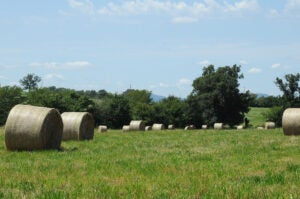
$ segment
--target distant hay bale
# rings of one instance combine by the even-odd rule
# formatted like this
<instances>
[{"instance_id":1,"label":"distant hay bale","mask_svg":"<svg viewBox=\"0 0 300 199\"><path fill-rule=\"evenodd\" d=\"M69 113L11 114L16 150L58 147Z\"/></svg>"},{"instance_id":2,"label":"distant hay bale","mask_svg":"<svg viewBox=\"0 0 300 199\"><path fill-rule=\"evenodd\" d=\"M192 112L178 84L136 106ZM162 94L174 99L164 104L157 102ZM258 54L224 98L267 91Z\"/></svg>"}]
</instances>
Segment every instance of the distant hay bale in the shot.
<instances>
[{"instance_id":1,"label":"distant hay bale","mask_svg":"<svg viewBox=\"0 0 300 199\"><path fill-rule=\"evenodd\" d=\"M42 107L27 105L15 105L11 110L8 116L5 127L5 142L7 150L30 150L53 149L59 149L61 144L63 128L63 124L62 119L59 112L55 109L51 108Z\"/></svg>"},{"instance_id":2,"label":"distant hay bale","mask_svg":"<svg viewBox=\"0 0 300 199\"><path fill-rule=\"evenodd\" d=\"M191 130L195 129L195 126L193 125L189 125L185 127L184 130Z\"/></svg>"},{"instance_id":3,"label":"distant hay bale","mask_svg":"<svg viewBox=\"0 0 300 199\"><path fill-rule=\"evenodd\" d=\"M164 124L158 124L156 123L152 125L152 130L164 130L165 129Z\"/></svg>"},{"instance_id":4,"label":"distant hay bale","mask_svg":"<svg viewBox=\"0 0 300 199\"><path fill-rule=\"evenodd\" d=\"M273 122L266 122L265 125L265 129L268 129L266 130L271 129L275 129L275 123Z\"/></svg>"},{"instance_id":5,"label":"distant hay bale","mask_svg":"<svg viewBox=\"0 0 300 199\"><path fill-rule=\"evenodd\" d=\"M152 130L152 126L146 126L145 129L145 131L151 131Z\"/></svg>"},{"instance_id":6,"label":"distant hay bale","mask_svg":"<svg viewBox=\"0 0 300 199\"><path fill-rule=\"evenodd\" d=\"M175 126L171 124L169 125L168 126L168 130L174 130L175 128Z\"/></svg>"},{"instance_id":7,"label":"distant hay bale","mask_svg":"<svg viewBox=\"0 0 300 199\"><path fill-rule=\"evenodd\" d=\"M215 123L214 125L214 129L223 129L224 128L224 124L222 123Z\"/></svg>"},{"instance_id":8,"label":"distant hay bale","mask_svg":"<svg viewBox=\"0 0 300 199\"><path fill-rule=\"evenodd\" d=\"M128 125L124 125L122 128L123 132L127 132L130 131L130 126Z\"/></svg>"},{"instance_id":9,"label":"distant hay bale","mask_svg":"<svg viewBox=\"0 0 300 199\"><path fill-rule=\"evenodd\" d=\"M207 129L209 127L206 125L202 125L201 128L203 129Z\"/></svg>"},{"instance_id":10,"label":"distant hay bale","mask_svg":"<svg viewBox=\"0 0 300 199\"><path fill-rule=\"evenodd\" d=\"M264 130L264 128L262 127L257 127L258 130Z\"/></svg>"},{"instance_id":11,"label":"distant hay bale","mask_svg":"<svg viewBox=\"0 0 300 199\"><path fill-rule=\"evenodd\" d=\"M63 140L67 141L68 140L89 140L93 139L94 135L94 121L93 117L90 113L86 112L65 112L61 115L63 122L64 125L63 130Z\"/></svg>"},{"instance_id":12,"label":"distant hay bale","mask_svg":"<svg viewBox=\"0 0 300 199\"><path fill-rule=\"evenodd\" d=\"M98 128L98 132L101 133L107 132L107 128L108 129L106 125L100 125Z\"/></svg>"},{"instance_id":13,"label":"distant hay bale","mask_svg":"<svg viewBox=\"0 0 300 199\"><path fill-rule=\"evenodd\" d=\"M132 131L144 131L145 129L145 122L141 120L134 120L132 122L131 120L129 127L131 132Z\"/></svg>"},{"instance_id":14,"label":"distant hay bale","mask_svg":"<svg viewBox=\"0 0 300 199\"><path fill-rule=\"evenodd\" d=\"M243 130L244 129L243 125L239 125L238 127L237 125L237 130Z\"/></svg>"},{"instance_id":15,"label":"distant hay bale","mask_svg":"<svg viewBox=\"0 0 300 199\"><path fill-rule=\"evenodd\" d=\"M300 108L289 108L285 110L282 117L282 123L283 131L285 135L300 135Z\"/></svg>"}]
</instances>

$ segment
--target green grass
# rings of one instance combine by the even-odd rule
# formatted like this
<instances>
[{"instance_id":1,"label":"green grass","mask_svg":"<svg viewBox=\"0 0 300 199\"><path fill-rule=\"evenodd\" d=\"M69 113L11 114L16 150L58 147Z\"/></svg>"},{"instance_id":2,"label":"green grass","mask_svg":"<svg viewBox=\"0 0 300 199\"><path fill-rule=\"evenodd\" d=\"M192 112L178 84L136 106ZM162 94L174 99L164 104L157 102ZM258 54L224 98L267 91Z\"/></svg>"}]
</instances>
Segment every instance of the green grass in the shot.
<instances>
[{"instance_id":1,"label":"green grass","mask_svg":"<svg viewBox=\"0 0 300 199\"><path fill-rule=\"evenodd\" d=\"M269 108L265 108L251 107L249 112L246 115L246 116L250 121L250 125L254 126L252 127L256 127L260 126L264 127L265 123L265 119L263 115L263 113L264 113L269 110Z\"/></svg>"},{"instance_id":2,"label":"green grass","mask_svg":"<svg viewBox=\"0 0 300 199\"><path fill-rule=\"evenodd\" d=\"M113 131L103 134L96 133L93 141L74 142L62 142L63 151L54 151L16 152L5 151L3 129L0 129L0 188L0 198L128 198L300 198L300 137L290 137L284 136L281 129L265 131L247 130L240 131L234 130L226 130L222 131L208 130L147 132L122 133L121 131Z\"/></svg>"}]
</instances>

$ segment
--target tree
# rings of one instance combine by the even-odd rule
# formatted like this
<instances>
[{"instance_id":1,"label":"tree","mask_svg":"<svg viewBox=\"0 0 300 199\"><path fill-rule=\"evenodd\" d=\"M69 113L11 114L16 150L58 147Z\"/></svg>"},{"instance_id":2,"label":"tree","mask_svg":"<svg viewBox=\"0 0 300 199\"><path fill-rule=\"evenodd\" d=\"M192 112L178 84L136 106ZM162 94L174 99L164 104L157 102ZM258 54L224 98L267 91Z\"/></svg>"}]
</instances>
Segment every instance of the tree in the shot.
<instances>
[{"instance_id":1,"label":"tree","mask_svg":"<svg viewBox=\"0 0 300 199\"><path fill-rule=\"evenodd\" d=\"M36 89L38 87L38 83L41 81L41 77L38 76L32 73L30 73L28 74L19 81L25 90L27 90L31 91L32 89Z\"/></svg>"},{"instance_id":2,"label":"tree","mask_svg":"<svg viewBox=\"0 0 300 199\"><path fill-rule=\"evenodd\" d=\"M285 81L277 77L275 83L277 86L283 93L284 106L287 107L299 107L300 105L300 90L299 86L300 74L298 73L296 74L288 74L284 76L285 80Z\"/></svg>"},{"instance_id":3,"label":"tree","mask_svg":"<svg viewBox=\"0 0 300 199\"><path fill-rule=\"evenodd\" d=\"M200 126L202 122L211 126L216 122L222 122L230 125L231 126L241 123L244 119L244 114L249 111L249 105L252 99L248 90L246 93L240 93L239 88L239 84L238 80L243 78L243 76L240 72L240 66L234 65L232 67L228 66L220 67L216 70L213 65L204 68L201 76L194 80L193 85L193 89L192 93L188 97L187 102L189 106L188 108L189 120L191 122L197 126Z\"/></svg>"},{"instance_id":4,"label":"tree","mask_svg":"<svg viewBox=\"0 0 300 199\"><path fill-rule=\"evenodd\" d=\"M4 87L0 87L0 125L3 125L5 122L9 112L12 107L23 102L24 98L23 94L22 93L22 89L16 86L10 87L11 86L6 86Z\"/></svg>"}]
</instances>

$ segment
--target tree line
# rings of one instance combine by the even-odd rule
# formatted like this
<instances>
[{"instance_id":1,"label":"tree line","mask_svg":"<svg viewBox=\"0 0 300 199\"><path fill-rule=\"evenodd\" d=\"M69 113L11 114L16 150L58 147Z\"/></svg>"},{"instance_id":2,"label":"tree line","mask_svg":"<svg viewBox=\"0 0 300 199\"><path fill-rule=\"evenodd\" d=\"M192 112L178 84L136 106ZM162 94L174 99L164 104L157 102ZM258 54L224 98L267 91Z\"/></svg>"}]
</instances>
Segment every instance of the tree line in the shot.
<instances>
[{"instance_id":1,"label":"tree line","mask_svg":"<svg viewBox=\"0 0 300 199\"><path fill-rule=\"evenodd\" d=\"M216 68L212 65L203 68L202 75L194 80L192 85L193 89L186 99L181 99L172 95L158 102L154 102L151 98L151 92L146 90L141 90L129 89L120 94L107 92L106 90L101 90L97 91L93 90L79 91L67 88L45 87L37 87L42 78L34 74L29 74L20 80L22 87L16 86L8 86L0 87L0 124L3 125L11 108L18 103L57 108L61 113L69 111L86 111L92 113L97 125L105 124L112 128L121 128L124 124L128 124L132 120L143 120L148 124L156 123L173 124L177 127L184 127L185 125L192 124L199 128L203 124L211 126L216 122L222 122L232 127L245 121L245 115L249 110L250 107L273 107L265 114L266 120L275 121L280 127L281 123L281 115L284 109L288 107L296 107L300 105L300 89L298 85L300 78L299 74L292 74L286 75L284 79L277 78L275 83L284 95L276 97L272 96L256 98L258 97L248 91L242 93L239 89L239 80L243 78L241 71L241 67L236 65L220 67Z\"/></svg>"}]
</instances>

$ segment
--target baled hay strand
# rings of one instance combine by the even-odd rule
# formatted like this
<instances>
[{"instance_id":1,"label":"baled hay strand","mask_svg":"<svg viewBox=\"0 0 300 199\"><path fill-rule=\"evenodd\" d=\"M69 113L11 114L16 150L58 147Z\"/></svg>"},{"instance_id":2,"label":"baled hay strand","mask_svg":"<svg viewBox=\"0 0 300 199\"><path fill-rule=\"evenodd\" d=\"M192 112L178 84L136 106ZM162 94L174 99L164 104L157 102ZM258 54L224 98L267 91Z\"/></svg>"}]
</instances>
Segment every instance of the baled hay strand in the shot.
<instances>
[{"instance_id":1,"label":"baled hay strand","mask_svg":"<svg viewBox=\"0 0 300 199\"><path fill-rule=\"evenodd\" d=\"M174 130L175 129L174 125L170 124L172 125L168 125L168 130Z\"/></svg>"},{"instance_id":2,"label":"baled hay strand","mask_svg":"<svg viewBox=\"0 0 300 199\"><path fill-rule=\"evenodd\" d=\"M130 127L130 131L144 131L145 129L145 124L142 120L136 121L138 120L133 120L132 122L131 120L129 127Z\"/></svg>"},{"instance_id":3,"label":"baled hay strand","mask_svg":"<svg viewBox=\"0 0 300 199\"><path fill-rule=\"evenodd\" d=\"M265 129L275 129L275 123L273 122L266 122L265 125Z\"/></svg>"},{"instance_id":4,"label":"baled hay strand","mask_svg":"<svg viewBox=\"0 0 300 199\"><path fill-rule=\"evenodd\" d=\"M105 125L100 125L98 128L98 132L101 133L107 132L107 126Z\"/></svg>"},{"instance_id":5,"label":"baled hay strand","mask_svg":"<svg viewBox=\"0 0 300 199\"><path fill-rule=\"evenodd\" d=\"M127 132L130 131L130 126L128 125L124 125L122 128L123 132Z\"/></svg>"},{"instance_id":6,"label":"baled hay strand","mask_svg":"<svg viewBox=\"0 0 300 199\"><path fill-rule=\"evenodd\" d=\"M285 110L282 117L282 123L283 131L285 135L300 135L300 108L289 108Z\"/></svg>"},{"instance_id":7,"label":"baled hay strand","mask_svg":"<svg viewBox=\"0 0 300 199\"><path fill-rule=\"evenodd\" d=\"M152 130L157 130L155 131L160 130L164 130L165 129L164 124L153 124L152 126Z\"/></svg>"},{"instance_id":8,"label":"baled hay strand","mask_svg":"<svg viewBox=\"0 0 300 199\"><path fill-rule=\"evenodd\" d=\"M241 130L244 129L243 125L239 125L238 127L237 125L237 130Z\"/></svg>"},{"instance_id":9,"label":"baled hay strand","mask_svg":"<svg viewBox=\"0 0 300 199\"><path fill-rule=\"evenodd\" d=\"M202 125L201 128L203 129L207 129L209 127L206 125Z\"/></svg>"},{"instance_id":10,"label":"baled hay strand","mask_svg":"<svg viewBox=\"0 0 300 199\"><path fill-rule=\"evenodd\" d=\"M11 110L9 114L6 122L5 131L5 142L7 150L30 150L53 149L59 149L61 144L63 128L63 124L62 119L59 113L56 109L26 105L15 105Z\"/></svg>"},{"instance_id":11,"label":"baled hay strand","mask_svg":"<svg viewBox=\"0 0 300 199\"><path fill-rule=\"evenodd\" d=\"M224 127L223 123L215 123L214 125L214 129L223 129Z\"/></svg>"},{"instance_id":12,"label":"baled hay strand","mask_svg":"<svg viewBox=\"0 0 300 199\"><path fill-rule=\"evenodd\" d=\"M152 130L152 126L146 126L145 129L145 131L151 131Z\"/></svg>"},{"instance_id":13,"label":"baled hay strand","mask_svg":"<svg viewBox=\"0 0 300 199\"><path fill-rule=\"evenodd\" d=\"M63 140L67 141L68 140L89 140L93 139L94 133L94 121L93 117L90 113L86 112L64 112L62 115L61 114L64 126L63 131Z\"/></svg>"}]
</instances>

